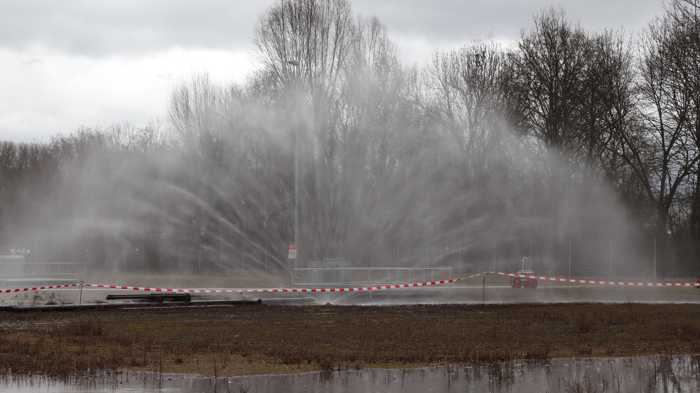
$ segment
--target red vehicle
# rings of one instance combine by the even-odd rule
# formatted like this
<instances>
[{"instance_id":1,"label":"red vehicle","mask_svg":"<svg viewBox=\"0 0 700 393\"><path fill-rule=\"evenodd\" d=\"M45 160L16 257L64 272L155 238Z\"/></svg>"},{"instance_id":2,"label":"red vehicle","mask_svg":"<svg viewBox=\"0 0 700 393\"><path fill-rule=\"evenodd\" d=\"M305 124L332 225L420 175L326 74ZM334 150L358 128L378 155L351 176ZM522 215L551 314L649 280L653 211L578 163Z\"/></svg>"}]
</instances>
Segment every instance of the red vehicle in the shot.
<instances>
[{"instance_id":1,"label":"red vehicle","mask_svg":"<svg viewBox=\"0 0 700 393\"><path fill-rule=\"evenodd\" d=\"M530 265L529 258L527 257L523 257L521 263L521 269L516 272L516 277L511 278L511 284L512 288L528 288L535 289L538 285L538 281L536 277L534 277L535 274Z\"/></svg>"},{"instance_id":2,"label":"red vehicle","mask_svg":"<svg viewBox=\"0 0 700 393\"><path fill-rule=\"evenodd\" d=\"M514 277L511 281L512 288L529 288L534 289L538 287L538 282L537 278L527 277ZM521 274L525 276L530 276L535 273L532 271L518 271L517 274Z\"/></svg>"}]
</instances>

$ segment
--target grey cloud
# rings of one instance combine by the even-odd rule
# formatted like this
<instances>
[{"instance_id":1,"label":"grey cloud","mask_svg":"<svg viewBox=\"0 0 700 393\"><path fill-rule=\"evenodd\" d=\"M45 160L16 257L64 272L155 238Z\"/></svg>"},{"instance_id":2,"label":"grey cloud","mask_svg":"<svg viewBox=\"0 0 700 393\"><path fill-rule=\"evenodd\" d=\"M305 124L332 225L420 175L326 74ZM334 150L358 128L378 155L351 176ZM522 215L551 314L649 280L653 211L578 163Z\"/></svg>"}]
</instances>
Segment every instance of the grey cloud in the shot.
<instances>
[{"instance_id":1,"label":"grey cloud","mask_svg":"<svg viewBox=\"0 0 700 393\"><path fill-rule=\"evenodd\" d=\"M443 41L463 41L493 37L498 38L514 39L520 36L521 31L528 28L534 15L548 7L562 8L573 22L579 23L587 29L600 30L605 28L618 29L624 27L624 31L633 32L646 25L653 17L661 12L663 7L663 0L566 0L562 1L540 0L448 0L436 1L414 0L355 0L353 4L356 11L366 15L377 15L389 28L392 33L410 36L421 36L428 39Z\"/></svg>"},{"instance_id":2,"label":"grey cloud","mask_svg":"<svg viewBox=\"0 0 700 393\"><path fill-rule=\"evenodd\" d=\"M11 0L2 2L0 16L0 46L18 49L36 44L67 52L88 55L99 55L126 52L145 52L175 46L206 48L232 48L250 45L253 35L253 28L259 16L274 1L270 0L242 1L212 0L189 1L185 0L112 0L100 1L78 0L54 1L44 0Z\"/></svg>"},{"instance_id":3,"label":"grey cloud","mask_svg":"<svg viewBox=\"0 0 700 393\"><path fill-rule=\"evenodd\" d=\"M248 47L252 44L255 24L259 17L275 0L148 0L107 0L101 1L79 0L7 0L2 3L0 15L0 47L21 48L36 44L67 52L88 55L100 55L127 52L146 52L174 46L226 49ZM418 0L353 0L353 6L356 12L366 16L377 16L387 25L391 34L400 37L419 37L430 42L458 42L491 37L509 39L517 38L523 28L527 28L533 15L540 9L551 6L563 8L571 19L590 29L625 27L627 31L636 31L662 10L662 0L567 0L556 2L549 0L444 0L440 1Z\"/></svg>"}]
</instances>

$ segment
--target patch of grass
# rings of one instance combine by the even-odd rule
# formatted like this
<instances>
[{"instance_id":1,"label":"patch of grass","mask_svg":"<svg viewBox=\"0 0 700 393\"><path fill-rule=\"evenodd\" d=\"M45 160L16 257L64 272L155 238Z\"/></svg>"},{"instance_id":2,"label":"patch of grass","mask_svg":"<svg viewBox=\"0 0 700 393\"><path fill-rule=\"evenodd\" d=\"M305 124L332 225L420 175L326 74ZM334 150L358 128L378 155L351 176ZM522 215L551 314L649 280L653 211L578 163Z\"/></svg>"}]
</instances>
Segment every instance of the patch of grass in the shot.
<instances>
[{"instance_id":1,"label":"patch of grass","mask_svg":"<svg viewBox=\"0 0 700 393\"><path fill-rule=\"evenodd\" d=\"M159 372L183 372L214 376L294 372L380 366L404 367L452 363L491 363L516 359L546 360L552 357L644 355L674 353L700 353L700 305L659 305L543 304L538 305L469 306L451 305L378 307L324 306L295 307L252 305L181 310L122 310L83 312L0 313L0 354L0 373L41 374L66 377L108 369L129 369Z\"/></svg>"}]
</instances>

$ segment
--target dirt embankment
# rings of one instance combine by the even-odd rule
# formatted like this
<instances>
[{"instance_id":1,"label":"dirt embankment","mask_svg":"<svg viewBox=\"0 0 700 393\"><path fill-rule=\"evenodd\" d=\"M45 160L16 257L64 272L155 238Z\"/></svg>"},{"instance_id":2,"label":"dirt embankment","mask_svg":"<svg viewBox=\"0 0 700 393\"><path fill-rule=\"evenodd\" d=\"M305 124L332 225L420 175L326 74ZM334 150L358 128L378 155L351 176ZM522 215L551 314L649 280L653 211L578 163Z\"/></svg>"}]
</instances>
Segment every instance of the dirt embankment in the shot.
<instances>
[{"instance_id":1,"label":"dirt embankment","mask_svg":"<svg viewBox=\"0 0 700 393\"><path fill-rule=\"evenodd\" d=\"M487 362L515 359L547 359L551 357L589 356L619 356L670 353L700 353L700 305L570 305L461 306L455 305L380 307L322 306L296 307L254 305L181 310L142 311L58 312L0 314L0 372L65 376L80 374L98 369L133 369L168 372L184 372L219 376L258 373L306 371L339 367L410 366L443 363Z\"/></svg>"}]
</instances>

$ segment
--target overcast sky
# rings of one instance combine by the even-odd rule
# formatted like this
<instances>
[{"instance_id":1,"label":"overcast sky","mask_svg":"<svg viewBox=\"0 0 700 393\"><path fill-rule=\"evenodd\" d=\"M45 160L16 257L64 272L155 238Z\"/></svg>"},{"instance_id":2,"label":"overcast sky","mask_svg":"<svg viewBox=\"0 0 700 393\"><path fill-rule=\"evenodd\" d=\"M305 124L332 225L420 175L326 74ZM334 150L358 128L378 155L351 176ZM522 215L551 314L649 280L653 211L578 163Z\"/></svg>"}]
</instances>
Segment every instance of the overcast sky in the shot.
<instances>
[{"instance_id":1,"label":"overcast sky","mask_svg":"<svg viewBox=\"0 0 700 393\"><path fill-rule=\"evenodd\" d=\"M80 126L103 127L116 123L144 124L165 118L168 95L175 85L190 78L193 74L207 72L213 80L222 83L242 82L258 65L252 43L254 27L259 17L275 0L100 0L0 0L0 140L29 141L45 141L52 135L71 132ZM533 15L544 7L553 6L563 8L570 19L591 30L607 28L622 29L629 34L635 34L664 8L661 0L353 0L354 11L365 16L377 16L387 27L405 63L424 64L435 50L455 47L472 40L491 39L508 42L518 38L522 29L528 28Z\"/></svg>"}]
</instances>

